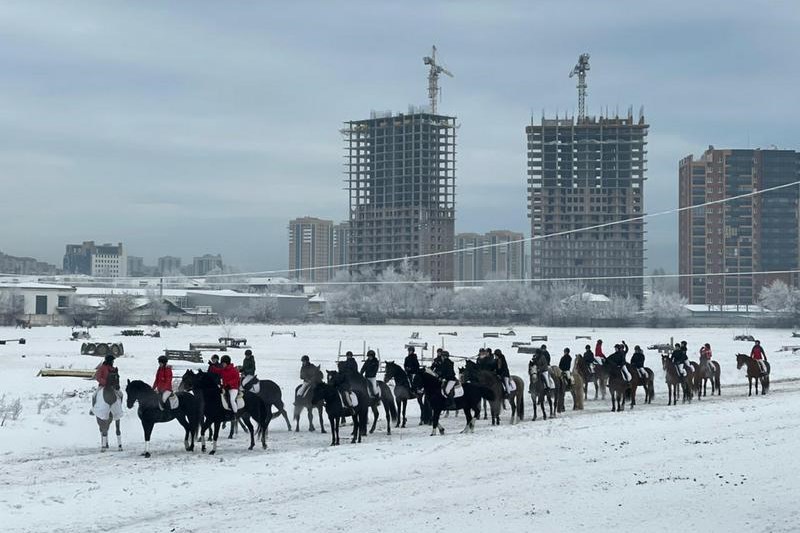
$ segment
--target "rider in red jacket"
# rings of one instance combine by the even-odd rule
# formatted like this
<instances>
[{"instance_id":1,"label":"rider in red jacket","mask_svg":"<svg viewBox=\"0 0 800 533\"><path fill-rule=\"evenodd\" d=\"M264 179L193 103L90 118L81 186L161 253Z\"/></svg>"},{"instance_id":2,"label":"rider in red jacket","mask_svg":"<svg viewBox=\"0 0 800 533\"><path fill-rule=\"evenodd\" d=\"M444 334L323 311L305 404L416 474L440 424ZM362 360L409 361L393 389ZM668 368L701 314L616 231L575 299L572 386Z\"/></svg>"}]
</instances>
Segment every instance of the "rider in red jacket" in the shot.
<instances>
[{"instance_id":1,"label":"rider in red jacket","mask_svg":"<svg viewBox=\"0 0 800 533\"><path fill-rule=\"evenodd\" d=\"M594 353L595 357L595 361L601 366L605 358L602 348L602 343L604 342L600 339L598 339L596 344Z\"/></svg>"},{"instance_id":2,"label":"rider in red jacket","mask_svg":"<svg viewBox=\"0 0 800 533\"><path fill-rule=\"evenodd\" d=\"M234 413L237 411L236 400L240 382L240 375L238 370L235 366L231 364L231 358L227 355L223 355L220 360L222 366L218 367L210 367L210 371L220 376L222 381L222 387L228 400L229 406Z\"/></svg>"},{"instance_id":3,"label":"rider in red jacket","mask_svg":"<svg viewBox=\"0 0 800 533\"><path fill-rule=\"evenodd\" d=\"M766 374L767 372L765 361L766 361L766 356L765 352L763 348L760 344L760 340L755 340L755 344L751 350L750 357L757 361L760 367L762 374Z\"/></svg>"},{"instance_id":4,"label":"rider in red jacket","mask_svg":"<svg viewBox=\"0 0 800 533\"><path fill-rule=\"evenodd\" d=\"M163 408L172 395L172 381L173 377L172 368L168 364L168 357L164 355L158 357L158 361L159 365L157 371L153 387L156 392L160 394L161 406Z\"/></svg>"}]
</instances>

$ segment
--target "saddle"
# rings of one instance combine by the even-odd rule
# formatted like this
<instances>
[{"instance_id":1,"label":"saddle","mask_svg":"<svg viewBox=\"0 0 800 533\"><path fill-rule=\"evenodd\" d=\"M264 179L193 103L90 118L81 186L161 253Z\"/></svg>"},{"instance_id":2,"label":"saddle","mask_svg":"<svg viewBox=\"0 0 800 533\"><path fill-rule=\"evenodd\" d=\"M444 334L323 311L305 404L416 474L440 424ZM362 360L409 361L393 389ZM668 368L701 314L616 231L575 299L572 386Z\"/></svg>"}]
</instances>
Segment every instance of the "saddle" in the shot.
<instances>
[{"instance_id":1,"label":"saddle","mask_svg":"<svg viewBox=\"0 0 800 533\"><path fill-rule=\"evenodd\" d=\"M179 408L179 399L175 393L172 393L168 399L168 404L164 404L159 394L159 403L162 409L168 408L173 410Z\"/></svg>"},{"instance_id":2,"label":"saddle","mask_svg":"<svg viewBox=\"0 0 800 533\"><path fill-rule=\"evenodd\" d=\"M341 399L342 403L345 407L356 408L358 405L358 397L354 392L345 390L340 390L339 392Z\"/></svg>"},{"instance_id":3,"label":"saddle","mask_svg":"<svg viewBox=\"0 0 800 533\"><path fill-rule=\"evenodd\" d=\"M252 392L256 394L260 393L260 382L256 376L246 376L242 382L242 390ZM249 377L251 379L246 379Z\"/></svg>"},{"instance_id":4,"label":"saddle","mask_svg":"<svg viewBox=\"0 0 800 533\"><path fill-rule=\"evenodd\" d=\"M244 409L245 405L243 393L241 390L237 391L236 402L237 410L241 410ZM227 395L227 391L221 391L221 399L222 405L225 410L230 411L231 409L229 405L229 398Z\"/></svg>"},{"instance_id":5,"label":"saddle","mask_svg":"<svg viewBox=\"0 0 800 533\"><path fill-rule=\"evenodd\" d=\"M442 396L446 399L454 399L462 397L464 395L464 391L462 386L460 382L456 381L456 383L452 390L450 395L445 394L445 389L447 382L443 383L441 390Z\"/></svg>"}]
</instances>

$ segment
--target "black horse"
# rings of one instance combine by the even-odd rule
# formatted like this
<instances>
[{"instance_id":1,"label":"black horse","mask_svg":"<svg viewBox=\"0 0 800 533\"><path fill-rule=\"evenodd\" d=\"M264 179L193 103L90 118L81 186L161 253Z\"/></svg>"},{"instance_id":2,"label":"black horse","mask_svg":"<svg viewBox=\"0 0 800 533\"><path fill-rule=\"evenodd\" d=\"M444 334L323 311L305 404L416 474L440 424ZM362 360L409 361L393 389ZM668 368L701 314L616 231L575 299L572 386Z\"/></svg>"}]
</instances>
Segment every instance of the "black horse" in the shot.
<instances>
[{"instance_id":1,"label":"black horse","mask_svg":"<svg viewBox=\"0 0 800 533\"><path fill-rule=\"evenodd\" d=\"M361 374L353 371L345 365L345 361L341 361L337 364L340 375L345 379L345 387L355 392L363 392L373 413L373 422L369 432L370 434L375 431L379 415L378 405L383 405L387 422L387 434L391 436L391 422L398 420L397 410L394 404L394 396L390 388L382 381L376 381L380 392L380 399L369 394L368 380Z\"/></svg>"},{"instance_id":2,"label":"black horse","mask_svg":"<svg viewBox=\"0 0 800 533\"><path fill-rule=\"evenodd\" d=\"M349 391L355 394L357 402L357 406L349 411L342 412L337 422L336 434L338 435L338 431L339 423L344 417L349 416L353 417L354 428L353 432L354 438L353 442L361 442L361 438L367 436L368 412L370 405L370 398L366 388L362 389L358 388L352 390L349 383L344 375L336 371L327 371L327 384L334 388L339 396L341 401L341 394Z\"/></svg>"},{"instance_id":3,"label":"black horse","mask_svg":"<svg viewBox=\"0 0 800 533\"><path fill-rule=\"evenodd\" d=\"M187 451L194 451L194 443L202 417L201 404L194 396L187 392L176 392L180 405L175 409L171 409L167 404L162 411L159 405L158 393L145 383L139 380L132 381L128 380L126 388L127 406L130 410L138 400L139 405L137 413L143 427L145 443L144 457L150 458L149 443L153 428L156 423L160 423L177 420L185 430L184 446Z\"/></svg>"},{"instance_id":4,"label":"black horse","mask_svg":"<svg viewBox=\"0 0 800 533\"><path fill-rule=\"evenodd\" d=\"M268 431L268 425L271 420L271 406L264 403L260 396L248 391L243 392L245 406L235 414L223 406L220 385L220 378L216 374L199 370L196 374L190 371L185 374L180 385L187 390L196 390L202 398L203 412L203 421L201 431L201 450L206 452L205 437L206 430L213 427L212 440L212 451L208 454L215 454L220 427L223 421L235 424L238 418L243 422L250 435L250 445L248 449L252 450L255 445L254 430L250 417L254 419L258 425L257 432L263 449L267 448L266 439Z\"/></svg>"},{"instance_id":5,"label":"black horse","mask_svg":"<svg viewBox=\"0 0 800 533\"><path fill-rule=\"evenodd\" d=\"M350 408L343 405L340 391L332 385L324 382L320 382L314 385L311 396L314 403L324 403L325 408L331 429L331 446L335 446L340 444L339 433L340 421L344 416L352 416L353 427L351 443L361 442L361 433L360 429L366 429L366 421L362 422L359 417L367 415L366 407L362 407ZM362 398L365 402L367 398Z\"/></svg>"},{"instance_id":6,"label":"black horse","mask_svg":"<svg viewBox=\"0 0 800 533\"><path fill-rule=\"evenodd\" d=\"M414 377L412 387L420 394L424 393L432 409L432 436L436 434L437 428L440 434L444 434L444 428L438 423L442 411L463 410L467 422L461 433L474 430L474 424L473 413L479 412L481 399L484 398L489 401L494 401L494 394L489 389L470 383L463 383L463 396L453 399L451 404L443 395L439 378L428 369L423 368Z\"/></svg>"},{"instance_id":7,"label":"black horse","mask_svg":"<svg viewBox=\"0 0 800 533\"><path fill-rule=\"evenodd\" d=\"M282 400L282 392L279 386L273 380L261 380L254 376L253 380L245 386L245 390L251 390L257 386L258 390L257 394L259 395L266 405L271 405L275 407L276 411L272 413L271 418L274 419L282 415L286 423L288 431L293 430L288 415L284 407L284 403Z\"/></svg>"},{"instance_id":8,"label":"black horse","mask_svg":"<svg viewBox=\"0 0 800 533\"><path fill-rule=\"evenodd\" d=\"M397 417L395 427L406 427L407 420L406 415L407 404L409 399L417 399L420 409L420 425L426 424L430 424L431 418L431 410L429 404L423 401L423 395L418 395L411 385L411 381L403 368L391 361L387 361L384 374L384 383L394 380L395 387L394 394L396 405Z\"/></svg>"}]
</instances>

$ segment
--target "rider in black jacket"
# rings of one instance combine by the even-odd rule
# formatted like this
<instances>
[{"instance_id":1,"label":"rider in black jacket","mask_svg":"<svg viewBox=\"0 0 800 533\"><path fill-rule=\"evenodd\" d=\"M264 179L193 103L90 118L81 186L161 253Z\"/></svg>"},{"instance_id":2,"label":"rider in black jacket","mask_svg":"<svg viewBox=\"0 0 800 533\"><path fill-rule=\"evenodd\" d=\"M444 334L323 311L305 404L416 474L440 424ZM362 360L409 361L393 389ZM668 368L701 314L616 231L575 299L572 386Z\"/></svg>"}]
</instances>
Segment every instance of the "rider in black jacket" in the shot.
<instances>
[{"instance_id":1,"label":"rider in black jacket","mask_svg":"<svg viewBox=\"0 0 800 533\"><path fill-rule=\"evenodd\" d=\"M367 353L367 359L363 364L360 372L368 381L370 391L370 395L375 397L379 396L377 384L377 375L379 368L379 362L376 357L376 354L374 350L369 350Z\"/></svg>"}]
</instances>

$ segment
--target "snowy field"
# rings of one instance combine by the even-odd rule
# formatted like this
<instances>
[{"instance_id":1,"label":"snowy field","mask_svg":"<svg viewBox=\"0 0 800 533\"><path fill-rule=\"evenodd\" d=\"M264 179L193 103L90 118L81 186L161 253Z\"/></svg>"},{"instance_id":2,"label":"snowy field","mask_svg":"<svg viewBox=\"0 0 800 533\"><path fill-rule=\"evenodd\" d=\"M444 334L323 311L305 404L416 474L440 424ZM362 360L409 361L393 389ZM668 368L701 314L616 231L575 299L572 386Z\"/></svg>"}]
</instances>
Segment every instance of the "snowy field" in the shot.
<instances>
[{"instance_id":1,"label":"snowy field","mask_svg":"<svg viewBox=\"0 0 800 533\"><path fill-rule=\"evenodd\" d=\"M787 330L663 329L515 328L518 336L482 339L483 331L504 331L493 327L292 326L298 337L270 336L270 326L236 326L231 334L247 338L256 356L259 376L281 384L291 417L291 392L299 382L299 359L304 353L327 369L334 366L339 345L360 353L364 341L386 360L402 361L411 330L420 331L420 340L440 346L438 331L459 331L458 337L443 337L451 354L472 356L483 345L504 350L513 373L526 379L528 356L511 349L511 343L544 333L555 364L566 345L579 354L587 341L575 339L576 334L602 338L609 347L623 338L632 346L686 339L694 360L701 342L710 342L722 369L722 397L668 408L659 354L647 350L648 364L656 373L656 400L631 411L611 414L609 401L589 401L584 412L568 412L554 420L530 422L531 402L526 396L525 421L511 427L507 411L499 428L480 420L473 434L460 435L464 417L442 419L447 434L430 438L428 427L419 427L417 406L409 404L409 426L386 436L386 420L361 444L344 443L351 426L342 429L342 446L329 448L329 434L309 433L304 415L300 433L289 432L280 418L270 424L269 449L248 451L246 436L220 440L217 456L183 452L182 431L177 422L155 426L151 459L142 458L143 436L135 410L126 411L122 424L124 451L100 453L97 425L88 412L93 382L75 378L35 377L41 367L92 369L101 359L79 355L80 342L68 341L70 328L39 328L24 331L0 327L0 340L24 336L29 343L0 345L0 393L6 403L21 398L22 413L0 427L0 525L2 531L125 532L242 530L271 531L497 531L604 531L621 528L654 531L689 528L707 531L797 531L800 512L796 503L800 465L795 453L800 436L800 355L776 351L783 345L800 344ZM153 381L157 357L164 348L187 349L189 342L213 342L224 333L219 326L162 329L162 338L118 337L119 328L92 329L93 340L124 341L126 355L118 360L121 378ZM769 396L748 398L744 370L736 371L735 352L749 352L750 343L732 341L741 332L760 338L772 364L772 388ZM242 351L231 350L235 364L241 363Z\"/></svg>"}]
</instances>

